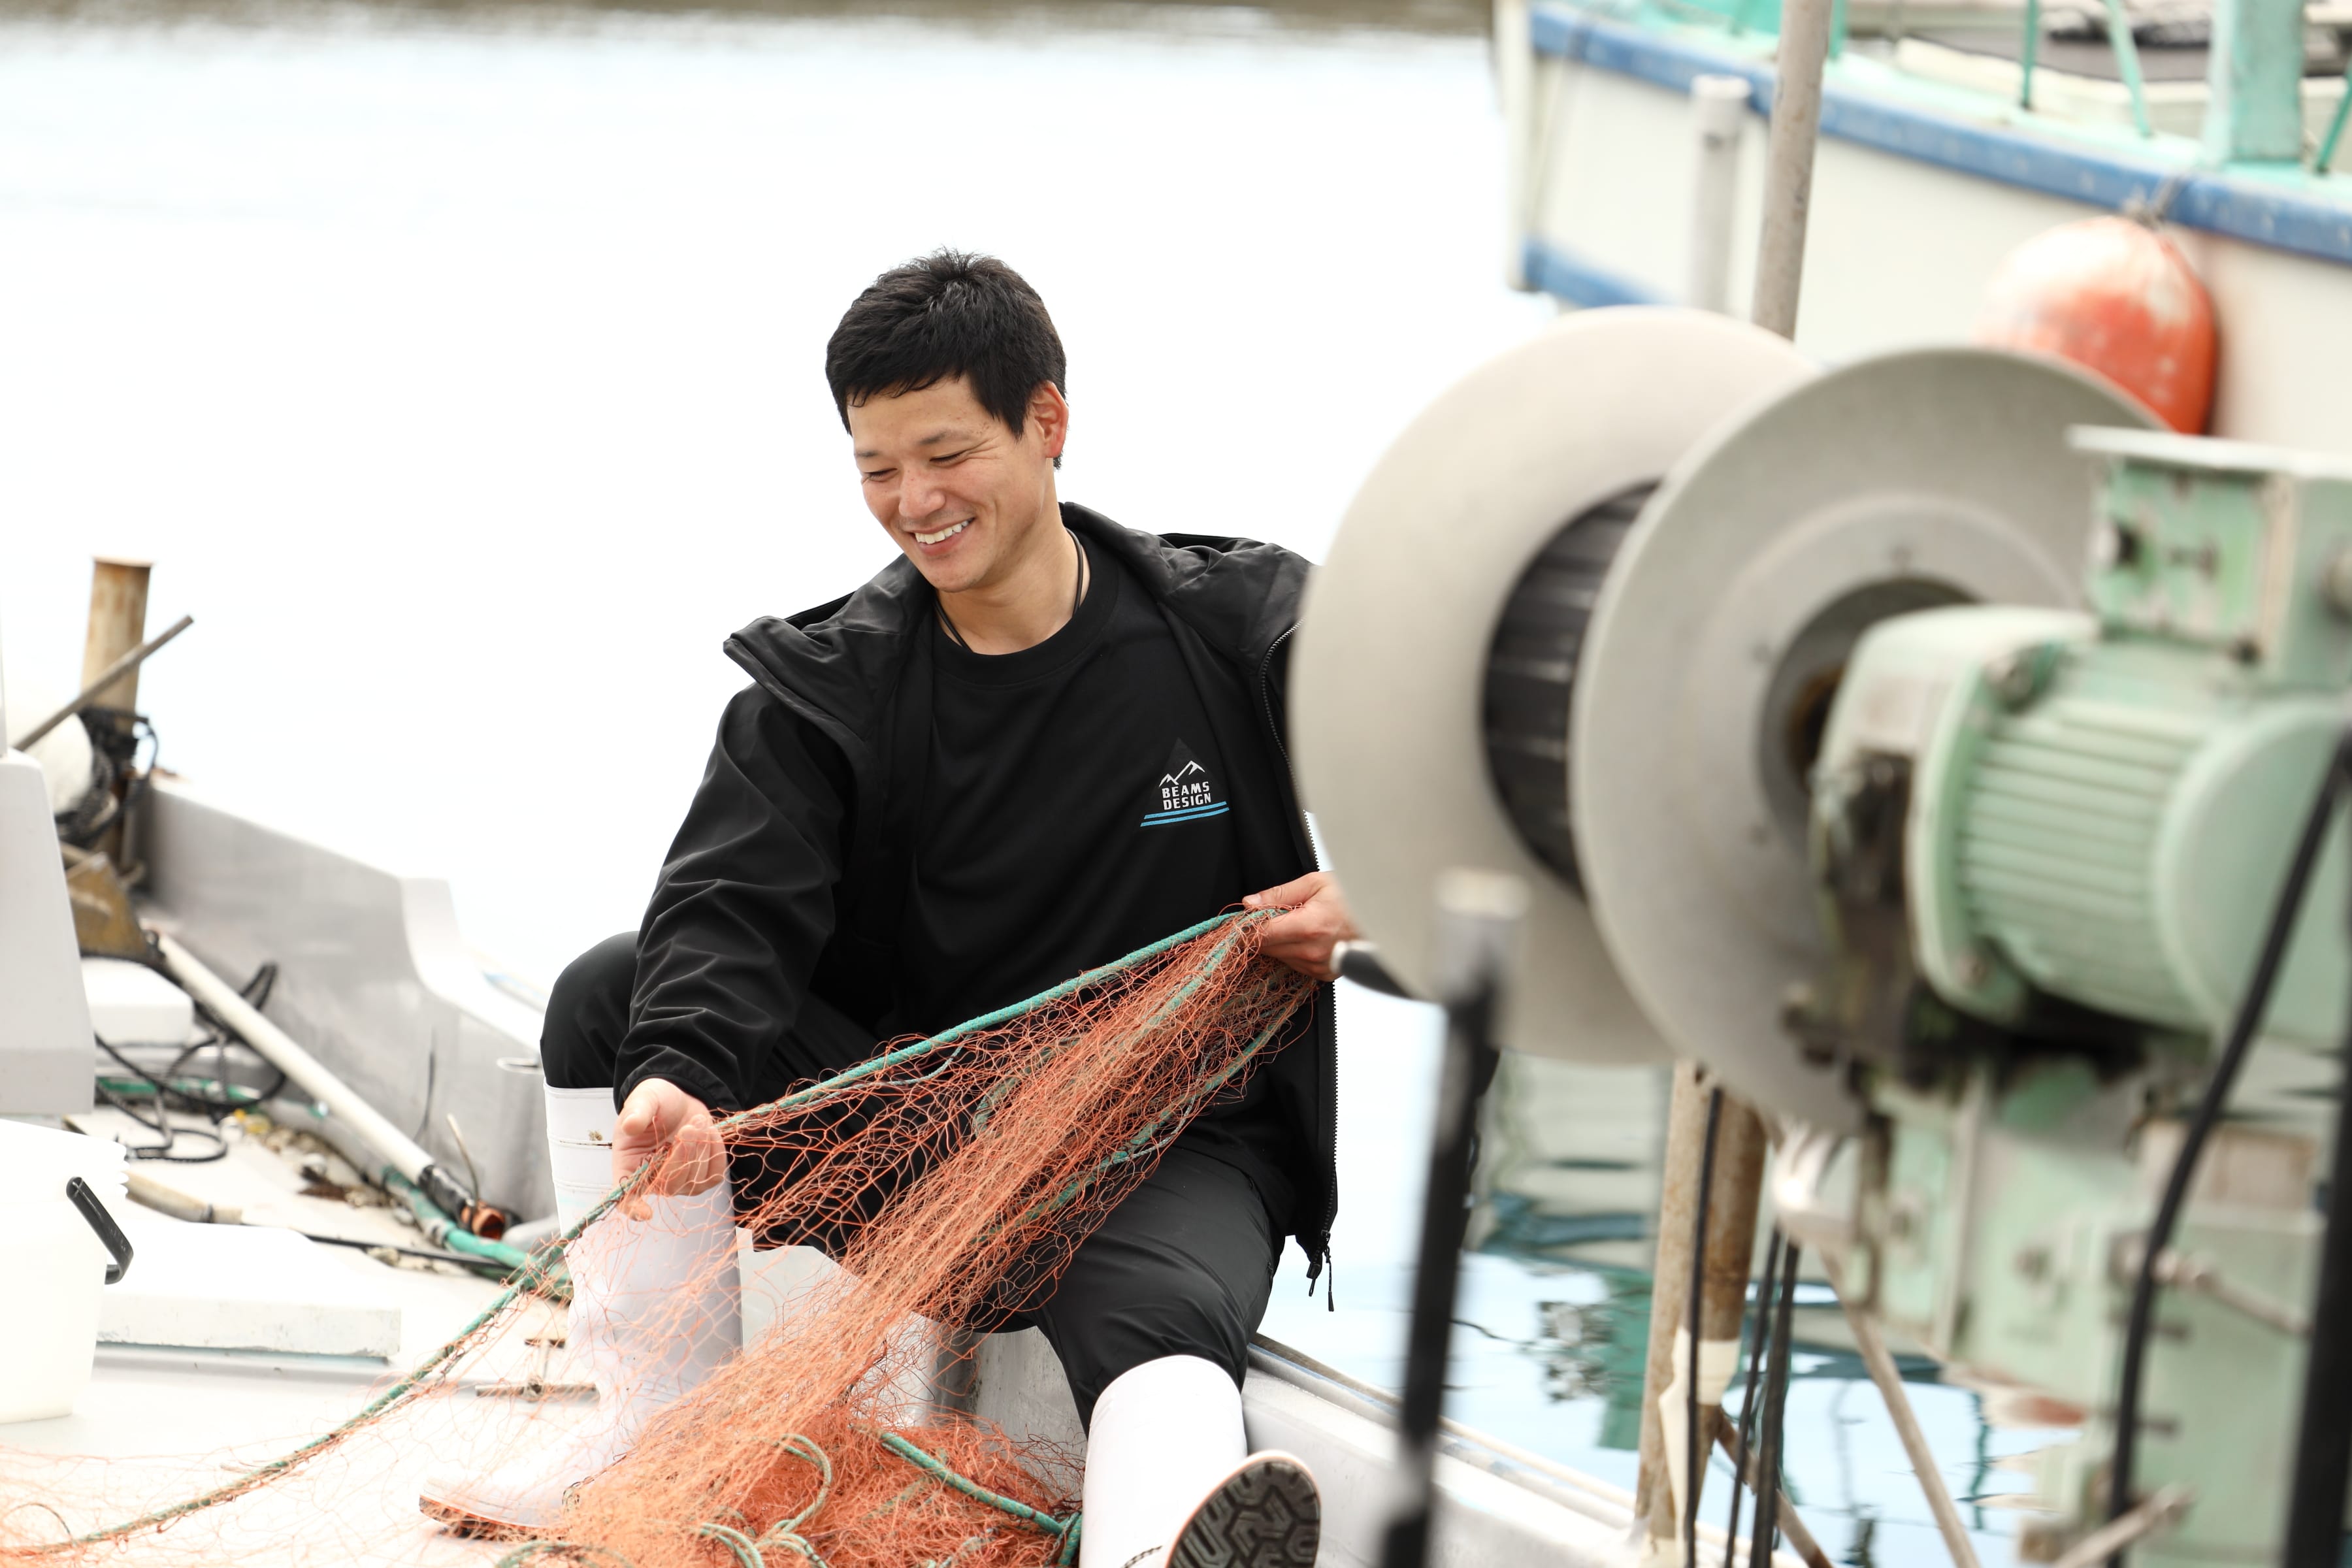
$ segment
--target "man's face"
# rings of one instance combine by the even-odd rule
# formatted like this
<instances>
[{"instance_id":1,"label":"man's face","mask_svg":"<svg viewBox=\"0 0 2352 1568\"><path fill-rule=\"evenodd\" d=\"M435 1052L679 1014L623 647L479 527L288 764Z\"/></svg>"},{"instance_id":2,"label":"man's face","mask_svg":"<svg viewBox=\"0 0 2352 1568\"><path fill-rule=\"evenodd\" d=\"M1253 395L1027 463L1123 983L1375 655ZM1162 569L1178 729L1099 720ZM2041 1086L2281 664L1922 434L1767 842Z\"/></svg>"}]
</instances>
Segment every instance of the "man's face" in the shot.
<instances>
[{"instance_id":1,"label":"man's face","mask_svg":"<svg viewBox=\"0 0 2352 1568\"><path fill-rule=\"evenodd\" d=\"M1066 433L1067 406L1050 384L1040 387L1031 401L1024 439L982 408L964 378L957 377L920 390L867 399L848 408L847 416L866 502L897 544L938 591L956 594L1003 581L1045 538L1040 531L1060 527L1051 466Z\"/></svg>"}]
</instances>

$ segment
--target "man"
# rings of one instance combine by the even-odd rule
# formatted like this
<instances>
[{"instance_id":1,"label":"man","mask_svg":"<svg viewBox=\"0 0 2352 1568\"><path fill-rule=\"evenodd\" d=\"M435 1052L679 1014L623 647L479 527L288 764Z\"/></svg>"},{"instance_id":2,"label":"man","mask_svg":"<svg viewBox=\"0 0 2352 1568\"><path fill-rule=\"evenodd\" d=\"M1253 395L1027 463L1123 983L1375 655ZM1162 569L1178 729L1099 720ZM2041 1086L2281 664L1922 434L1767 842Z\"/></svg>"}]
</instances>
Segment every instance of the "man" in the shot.
<instances>
[{"instance_id":1,"label":"man","mask_svg":"<svg viewBox=\"0 0 2352 1568\"><path fill-rule=\"evenodd\" d=\"M1063 348L1041 300L1003 262L943 251L884 274L852 304L828 344L826 370L870 510L902 555L856 594L787 619L754 622L726 645L754 681L727 706L713 754L638 932L605 942L569 967L554 989L542 1048L562 1214L572 1217L659 1150L666 1157L631 1245L575 1248L572 1340L605 1391L596 1420L558 1449L483 1477L436 1476L423 1504L448 1520L538 1527L555 1523L565 1488L614 1461L657 1407L692 1388L740 1343L728 1159L712 1119L856 1064L892 1036L938 1033L1236 905L1285 910L1264 927L1264 952L1324 982L1351 926L1335 885L1317 869L1283 749L1285 651L1307 571L1301 558L1253 541L1141 535L1057 498L1055 475L1070 430ZM1334 1212L1335 1040L1328 990L1237 1098L1203 1114L1079 1249L1034 1321L1060 1357L1088 1433L1082 1568L1312 1563L1314 1529L1267 1531L1266 1521L1316 1517L1312 1479L1287 1456L1246 1454L1238 1385L1286 1235L1323 1268ZM643 1331L694 1280L693 1334Z\"/></svg>"}]
</instances>

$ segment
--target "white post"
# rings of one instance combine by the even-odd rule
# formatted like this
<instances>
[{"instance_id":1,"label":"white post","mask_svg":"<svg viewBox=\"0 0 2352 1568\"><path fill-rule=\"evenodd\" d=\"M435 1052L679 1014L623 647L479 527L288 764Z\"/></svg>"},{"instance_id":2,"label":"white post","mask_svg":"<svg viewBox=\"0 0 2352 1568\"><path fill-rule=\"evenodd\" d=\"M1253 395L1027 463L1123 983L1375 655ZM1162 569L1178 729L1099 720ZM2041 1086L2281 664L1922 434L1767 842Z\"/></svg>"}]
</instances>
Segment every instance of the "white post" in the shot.
<instances>
[{"instance_id":1,"label":"white post","mask_svg":"<svg viewBox=\"0 0 2352 1568\"><path fill-rule=\"evenodd\" d=\"M1540 131L1533 103L1534 62L1528 0L1494 0L1492 38L1498 99L1504 128L1504 167L1506 182L1505 277L1508 287L1523 291L1531 288L1526 273L1526 246L1534 230L1538 195L1531 188L1534 170L1541 165L1532 143Z\"/></svg>"},{"instance_id":2,"label":"white post","mask_svg":"<svg viewBox=\"0 0 2352 1568\"><path fill-rule=\"evenodd\" d=\"M1685 303L1696 308L1723 314L1730 310L1730 262L1741 149L1751 89L1746 78L1703 74L1694 79L1689 89L1697 143L1685 274Z\"/></svg>"}]
</instances>

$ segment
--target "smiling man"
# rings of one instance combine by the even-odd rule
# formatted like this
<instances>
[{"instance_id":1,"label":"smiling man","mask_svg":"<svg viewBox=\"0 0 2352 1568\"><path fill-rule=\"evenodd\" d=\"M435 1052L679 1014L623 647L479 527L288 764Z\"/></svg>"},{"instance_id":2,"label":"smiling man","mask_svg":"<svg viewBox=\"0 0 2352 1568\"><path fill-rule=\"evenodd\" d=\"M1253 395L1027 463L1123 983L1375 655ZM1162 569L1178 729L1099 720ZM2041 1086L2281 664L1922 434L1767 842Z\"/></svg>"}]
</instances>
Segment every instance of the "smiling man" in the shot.
<instances>
[{"instance_id":1,"label":"smiling man","mask_svg":"<svg viewBox=\"0 0 2352 1568\"><path fill-rule=\"evenodd\" d=\"M1063 347L1037 293L1001 261L943 251L887 272L854 301L829 342L825 368L868 509L902 556L845 599L743 629L726 647L753 679L722 715L715 751L639 931L604 942L569 967L553 992L542 1048L561 1212L568 1221L659 1149L669 1150L648 1215L599 1226L644 1233L575 1259L572 1339L601 1384L598 1416L559 1448L482 1477L436 1476L425 1509L451 1521L543 1527L556 1522L564 1489L623 1454L655 1409L694 1387L741 1342L731 1270L735 1196L713 1118L856 1064L893 1036L932 1033L1038 992L1235 905L1286 910L1265 926L1264 952L1324 982L1350 924L1335 886L1317 869L1284 749L1285 653L1308 568L1288 551L1241 539L1137 533L1057 497L1056 472L1071 427ZM1057 1352L1088 1432L1082 1568L1304 1568L1314 1561L1318 1509L1311 1478L1287 1456L1247 1454L1238 1385L1286 1237L1323 1268L1335 1207L1334 1039L1328 991L1238 1097L1202 1114L1076 1253L1034 1321ZM698 1332L653 1334L688 1291Z\"/></svg>"}]
</instances>

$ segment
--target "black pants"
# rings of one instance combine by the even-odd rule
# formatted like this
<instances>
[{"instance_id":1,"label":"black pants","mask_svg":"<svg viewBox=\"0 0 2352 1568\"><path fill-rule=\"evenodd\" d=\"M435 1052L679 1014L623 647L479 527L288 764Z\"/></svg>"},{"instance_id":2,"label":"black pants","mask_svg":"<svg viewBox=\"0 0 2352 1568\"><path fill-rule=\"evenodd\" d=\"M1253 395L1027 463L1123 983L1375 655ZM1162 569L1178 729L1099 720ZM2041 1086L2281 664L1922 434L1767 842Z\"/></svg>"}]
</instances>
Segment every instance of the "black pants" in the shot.
<instances>
[{"instance_id":1,"label":"black pants","mask_svg":"<svg viewBox=\"0 0 2352 1568\"><path fill-rule=\"evenodd\" d=\"M1264 1315L1284 1233L1244 1173L1180 1142L1077 1250L1048 1300L1005 1326L1038 1326L1060 1359L1083 1423L1089 1424L1097 1398L1111 1381L1134 1366L1169 1355L1193 1355L1223 1366L1239 1385L1245 1368L1247 1342ZM635 964L635 932L601 942L565 969L552 990L541 1043L542 1068L552 1088L611 1087L627 1020ZM795 1080L829 1076L871 1056L876 1041L839 1012L813 999L795 1029L749 1091L753 1105L773 1099ZM738 1203L757 1200L739 1179Z\"/></svg>"}]
</instances>

